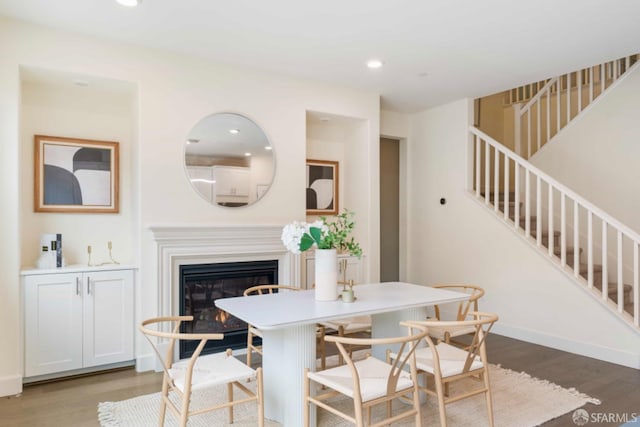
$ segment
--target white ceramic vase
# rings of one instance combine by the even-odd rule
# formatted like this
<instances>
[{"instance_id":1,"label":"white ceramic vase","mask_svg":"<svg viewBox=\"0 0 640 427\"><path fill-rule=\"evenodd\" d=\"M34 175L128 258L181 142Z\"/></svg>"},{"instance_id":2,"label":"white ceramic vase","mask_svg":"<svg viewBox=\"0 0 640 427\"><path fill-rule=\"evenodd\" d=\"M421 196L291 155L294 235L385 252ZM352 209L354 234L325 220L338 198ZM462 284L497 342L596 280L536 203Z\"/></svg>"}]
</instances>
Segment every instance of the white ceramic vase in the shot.
<instances>
[{"instance_id":1,"label":"white ceramic vase","mask_svg":"<svg viewBox=\"0 0 640 427\"><path fill-rule=\"evenodd\" d=\"M335 301L338 297L337 272L337 251L334 249L316 249L315 254L315 299L318 301Z\"/></svg>"}]
</instances>

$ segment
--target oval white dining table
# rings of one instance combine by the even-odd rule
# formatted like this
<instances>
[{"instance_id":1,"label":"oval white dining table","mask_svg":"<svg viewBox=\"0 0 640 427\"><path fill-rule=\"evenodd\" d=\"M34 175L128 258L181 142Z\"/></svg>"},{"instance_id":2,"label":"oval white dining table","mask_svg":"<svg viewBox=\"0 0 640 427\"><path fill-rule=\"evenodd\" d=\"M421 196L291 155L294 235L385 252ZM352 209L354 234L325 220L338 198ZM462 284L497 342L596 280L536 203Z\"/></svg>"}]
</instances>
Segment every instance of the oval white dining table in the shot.
<instances>
[{"instance_id":1,"label":"oval white dining table","mask_svg":"<svg viewBox=\"0 0 640 427\"><path fill-rule=\"evenodd\" d=\"M220 299L215 302L217 307L262 330L263 334L263 359L265 417L281 423L285 427L298 427L303 425L303 377L305 368L316 369L316 324L325 321L362 315L372 315L372 337L398 336L407 332L398 325L401 320L424 320L429 306L466 300L469 296L463 293L400 282L386 282L382 283L358 285L354 288L357 300L351 304L340 301L315 301L313 290ZM375 357L384 359L384 349L373 348L372 352ZM315 408L312 408L310 426L316 426Z\"/></svg>"}]
</instances>

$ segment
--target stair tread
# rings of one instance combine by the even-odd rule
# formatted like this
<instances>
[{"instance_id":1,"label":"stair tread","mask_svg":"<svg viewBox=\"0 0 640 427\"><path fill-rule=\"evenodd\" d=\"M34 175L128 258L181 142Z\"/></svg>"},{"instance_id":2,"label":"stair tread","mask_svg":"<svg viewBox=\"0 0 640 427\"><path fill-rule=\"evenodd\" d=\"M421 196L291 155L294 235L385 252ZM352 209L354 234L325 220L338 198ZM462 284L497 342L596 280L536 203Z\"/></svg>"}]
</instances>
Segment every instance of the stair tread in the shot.
<instances>
[{"instance_id":1,"label":"stair tread","mask_svg":"<svg viewBox=\"0 0 640 427\"><path fill-rule=\"evenodd\" d=\"M608 285L607 290L608 290L608 294L617 294L618 290L617 287L617 283L611 283L611 281ZM629 293L633 290L633 286L629 284L623 284L623 293ZM603 288L600 284L594 284L594 287L600 290Z\"/></svg>"},{"instance_id":2,"label":"stair tread","mask_svg":"<svg viewBox=\"0 0 640 427\"><path fill-rule=\"evenodd\" d=\"M588 273L588 263L580 263L580 269L579 269L581 276L583 273L586 274ZM594 273L601 273L602 271L602 265L600 264L593 264L593 269Z\"/></svg>"},{"instance_id":3,"label":"stair tread","mask_svg":"<svg viewBox=\"0 0 640 427\"><path fill-rule=\"evenodd\" d=\"M504 198L504 193L505 192L501 191L497 194L499 194L498 200L503 202ZM490 191L489 196L489 200L494 202L495 198L495 193ZM513 192L509 192L509 199L514 201L515 197L515 193ZM485 198L486 193L482 192L480 194L482 198Z\"/></svg>"},{"instance_id":4,"label":"stair tread","mask_svg":"<svg viewBox=\"0 0 640 427\"><path fill-rule=\"evenodd\" d=\"M549 236L549 234L548 230L543 230L541 234L541 237L544 238ZM554 237L559 237L561 236L561 232L559 231L553 230ZM534 229L530 232L532 232L532 236L536 237L537 235L537 229Z\"/></svg>"},{"instance_id":5,"label":"stair tread","mask_svg":"<svg viewBox=\"0 0 640 427\"><path fill-rule=\"evenodd\" d=\"M572 253L572 255L575 251L574 247L567 246L566 248L566 252L567 254ZM561 247L559 246L554 246L554 254L559 255L561 251ZM579 252L582 253L583 249L581 248L579 248Z\"/></svg>"}]
</instances>

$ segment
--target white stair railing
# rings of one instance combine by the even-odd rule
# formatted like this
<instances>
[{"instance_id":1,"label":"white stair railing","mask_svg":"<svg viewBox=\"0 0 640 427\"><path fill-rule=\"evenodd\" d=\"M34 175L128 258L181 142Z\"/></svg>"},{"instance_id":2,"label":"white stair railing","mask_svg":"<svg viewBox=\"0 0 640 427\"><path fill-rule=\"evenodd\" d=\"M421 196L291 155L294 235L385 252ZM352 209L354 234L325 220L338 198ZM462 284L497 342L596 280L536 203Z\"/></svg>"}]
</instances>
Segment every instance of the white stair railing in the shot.
<instances>
[{"instance_id":1,"label":"white stair railing","mask_svg":"<svg viewBox=\"0 0 640 427\"><path fill-rule=\"evenodd\" d=\"M515 112L515 151L524 158L528 159L550 140L598 97L608 89L624 74L637 64L638 55L636 54L549 79L538 91L541 82L537 82L532 85L523 86L524 90L516 89L514 100L523 99L530 99L525 105L513 104Z\"/></svg>"},{"instance_id":2,"label":"white stair railing","mask_svg":"<svg viewBox=\"0 0 640 427\"><path fill-rule=\"evenodd\" d=\"M496 214L515 231L542 251L569 276L590 290L599 300L636 329L640 328L640 235L534 166L526 160L476 128L470 127L470 172L468 176L468 189L475 198Z\"/></svg>"}]
</instances>

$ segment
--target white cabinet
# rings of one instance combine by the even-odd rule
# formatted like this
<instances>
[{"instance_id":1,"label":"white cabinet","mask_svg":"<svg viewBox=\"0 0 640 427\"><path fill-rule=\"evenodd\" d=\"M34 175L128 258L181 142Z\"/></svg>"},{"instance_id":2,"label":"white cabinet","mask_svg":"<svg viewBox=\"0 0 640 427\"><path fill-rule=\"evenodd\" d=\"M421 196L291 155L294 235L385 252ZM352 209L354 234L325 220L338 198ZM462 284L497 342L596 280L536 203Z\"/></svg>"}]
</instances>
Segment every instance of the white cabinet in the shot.
<instances>
[{"instance_id":1,"label":"white cabinet","mask_svg":"<svg viewBox=\"0 0 640 427\"><path fill-rule=\"evenodd\" d=\"M362 283L361 264L360 259L356 257L344 254L339 254L337 257L337 261L338 281L346 281L353 280L355 284ZM304 275L305 279L305 286L308 290L312 288L315 280L315 262L314 253L310 252L305 259L305 271ZM346 270L344 267L346 262Z\"/></svg>"},{"instance_id":2,"label":"white cabinet","mask_svg":"<svg viewBox=\"0 0 640 427\"><path fill-rule=\"evenodd\" d=\"M219 166L213 166L213 177L215 181L215 189L214 191L215 203L225 206L237 206L249 204L250 199L249 195L250 191L250 175L249 168L243 167Z\"/></svg>"},{"instance_id":3,"label":"white cabinet","mask_svg":"<svg viewBox=\"0 0 640 427\"><path fill-rule=\"evenodd\" d=\"M212 203L223 205L242 205L247 204L250 200L250 181L251 177L249 168L245 167L225 166L188 166L187 168L189 177L194 188L207 200Z\"/></svg>"},{"instance_id":4,"label":"white cabinet","mask_svg":"<svg viewBox=\"0 0 640 427\"><path fill-rule=\"evenodd\" d=\"M109 270L89 268L83 271L68 271L74 269L62 269L58 272L43 274L35 270L23 273L24 298L25 366L25 378L133 360L134 325L133 310L133 290L134 274L131 268Z\"/></svg>"},{"instance_id":5,"label":"white cabinet","mask_svg":"<svg viewBox=\"0 0 640 427\"><path fill-rule=\"evenodd\" d=\"M213 177L216 183L216 187L215 192L216 196L242 196L247 197L249 196L250 178L249 169L245 167L217 166L213 166Z\"/></svg>"}]
</instances>

